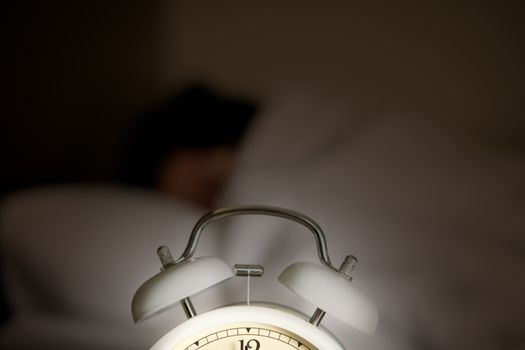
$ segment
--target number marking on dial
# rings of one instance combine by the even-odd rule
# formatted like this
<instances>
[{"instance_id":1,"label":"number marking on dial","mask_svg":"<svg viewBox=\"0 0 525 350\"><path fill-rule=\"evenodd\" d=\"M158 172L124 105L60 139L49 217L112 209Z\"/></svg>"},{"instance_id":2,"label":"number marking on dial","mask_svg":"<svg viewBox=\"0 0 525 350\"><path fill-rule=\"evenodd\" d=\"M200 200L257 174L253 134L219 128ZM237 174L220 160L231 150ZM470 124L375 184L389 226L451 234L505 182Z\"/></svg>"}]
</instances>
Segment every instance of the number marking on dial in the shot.
<instances>
[{"instance_id":1,"label":"number marking on dial","mask_svg":"<svg viewBox=\"0 0 525 350\"><path fill-rule=\"evenodd\" d=\"M309 350L317 350L302 339L287 331L271 326L260 325L262 326L238 327L222 327L218 331L211 330L197 340L193 340L189 346L180 349L189 350L214 350L219 348L241 350L271 350L276 345L280 344L284 345L286 349ZM220 345L221 342L225 342L224 345ZM232 347L234 343L236 348Z\"/></svg>"}]
</instances>

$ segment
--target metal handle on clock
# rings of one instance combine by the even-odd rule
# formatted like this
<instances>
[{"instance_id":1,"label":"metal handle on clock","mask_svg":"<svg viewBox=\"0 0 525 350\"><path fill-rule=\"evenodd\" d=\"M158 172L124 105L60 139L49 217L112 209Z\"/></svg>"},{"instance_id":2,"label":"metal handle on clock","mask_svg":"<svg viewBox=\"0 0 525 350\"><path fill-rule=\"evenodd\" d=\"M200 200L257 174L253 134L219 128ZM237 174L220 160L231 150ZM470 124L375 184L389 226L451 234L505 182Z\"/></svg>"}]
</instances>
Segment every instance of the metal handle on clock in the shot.
<instances>
[{"instance_id":1,"label":"metal handle on clock","mask_svg":"<svg viewBox=\"0 0 525 350\"><path fill-rule=\"evenodd\" d=\"M328 253L326 241L324 233L320 226L311 218L301 213L291 210L272 206L250 205L235 206L218 209L205 214L196 224L193 229L186 247L183 253L175 263L181 262L191 258L194 253L201 234L205 227L212 222L225 218L237 215L245 215L250 214L271 216L285 218L296 222L308 228L313 234L316 242L318 255L321 263L335 272L340 273L339 269L332 265Z\"/></svg>"}]
</instances>

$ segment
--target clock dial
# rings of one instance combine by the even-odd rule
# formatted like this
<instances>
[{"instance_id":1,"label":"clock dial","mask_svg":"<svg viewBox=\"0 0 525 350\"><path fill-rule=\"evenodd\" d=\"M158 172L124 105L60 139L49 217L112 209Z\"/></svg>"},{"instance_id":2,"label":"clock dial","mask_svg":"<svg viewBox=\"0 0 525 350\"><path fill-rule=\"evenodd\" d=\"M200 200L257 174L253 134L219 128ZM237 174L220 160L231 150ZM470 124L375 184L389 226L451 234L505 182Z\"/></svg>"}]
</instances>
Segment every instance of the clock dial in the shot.
<instances>
[{"instance_id":1,"label":"clock dial","mask_svg":"<svg viewBox=\"0 0 525 350\"><path fill-rule=\"evenodd\" d=\"M173 348L173 350L318 350L300 336L281 328L266 324L254 323L243 323L245 322L221 325L208 329L189 338Z\"/></svg>"}]
</instances>

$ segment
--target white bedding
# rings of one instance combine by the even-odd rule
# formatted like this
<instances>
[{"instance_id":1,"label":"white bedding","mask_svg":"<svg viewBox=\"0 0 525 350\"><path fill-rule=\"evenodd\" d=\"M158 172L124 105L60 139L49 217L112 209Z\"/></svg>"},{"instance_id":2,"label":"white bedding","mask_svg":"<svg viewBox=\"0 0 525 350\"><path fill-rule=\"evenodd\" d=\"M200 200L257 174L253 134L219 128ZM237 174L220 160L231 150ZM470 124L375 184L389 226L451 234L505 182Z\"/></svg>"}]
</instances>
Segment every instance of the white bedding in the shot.
<instances>
[{"instance_id":1,"label":"white bedding","mask_svg":"<svg viewBox=\"0 0 525 350\"><path fill-rule=\"evenodd\" d=\"M221 200L221 205L248 204L278 205L301 211L316 219L325 230L334 265L350 252L360 259L353 281L374 298L380 308L380 327L374 339L349 329L329 315L322 321L351 349L525 349L525 301L524 269L525 265L525 170L523 156L497 153L475 148L449 133L417 120L389 118L366 124L358 123L344 105L306 94L293 94L271 100L248 135L234 175ZM54 187L25 191L5 201L2 211L1 246L7 274L7 287L16 317L0 334L1 349L16 348L22 344L56 344L52 348L71 348L73 343L86 344L86 337L92 340L92 348L142 349L185 317L179 308L137 326L131 323L130 304L133 291L160 267L154 252L159 244L168 244L175 255L181 253L193 225L204 210L150 193L108 186L91 185ZM207 228L196 254L220 256L229 263L254 263L266 265L264 278L253 281L253 298L291 305L310 314L316 307L299 299L276 281L276 276L290 263L301 260L318 261L313 240L301 226L274 218L243 217ZM244 299L243 281L233 280L195 298L197 311ZM62 328L71 336L63 338Z\"/></svg>"},{"instance_id":2,"label":"white bedding","mask_svg":"<svg viewBox=\"0 0 525 350\"><path fill-rule=\"evenodd\" d=\"M316 218L326 230L333 261L340 261L347 252L357 255L361 261L355 274L355 283L361 284L378 302L382 320L373 349L516 349L525 347L525 300L525 274L525 156L488 151L435 126L416 119L384 118L365 125L359 124L342 108L327 108L313 96L304 94L278 100L263 116L244 148L238 170L225 199L226 203L244 202L265 203L293 208ZM311 241L301 239L297 236L278 249L298 256L307 254L315 259ZM325 321L350 345L353 340L337 321L330 319ZM273 251L277 234L261 249L266 253ZM254 227L244 226L237 231L254 232ZM263 234L265 227L261 225L254 235Z\"/></svg>"}]
</instances>

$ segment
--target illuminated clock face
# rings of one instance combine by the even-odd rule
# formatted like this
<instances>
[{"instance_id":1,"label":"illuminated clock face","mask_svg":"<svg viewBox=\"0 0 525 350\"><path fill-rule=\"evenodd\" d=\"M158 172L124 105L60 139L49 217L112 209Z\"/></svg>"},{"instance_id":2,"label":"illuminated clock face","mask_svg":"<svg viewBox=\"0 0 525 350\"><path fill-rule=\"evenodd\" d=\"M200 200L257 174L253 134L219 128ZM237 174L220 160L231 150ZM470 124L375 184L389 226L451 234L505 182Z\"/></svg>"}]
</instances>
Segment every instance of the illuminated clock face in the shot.
<instances>
[{"instance_id":1,"label":"illuminated clock face","mask_svg":"<svg viewBox=\"0 0 525 350\"><path fill-rule=\"evenodd\" d=\"M152 346L149 350L320 350L344 350L343 346L330 334L322 329L311 324L306 317L292 310L276 305L258 304L260 305L236 305L223 307L200 314L191 318L175 327L163 336Z\"/></svg>"},{"instance_id":2,"label":"illuminated clock face","mask_svg":"<svg viewBox=\"0 0 525 350\"><path fill-rule=\"evenodd\" d=\"M173 348L173 350L316 350L318 349L301 337L293 333L281 328L266 324L256 323L233 323L213 327L190 337Z\"/></svg>"}]
</instances>

